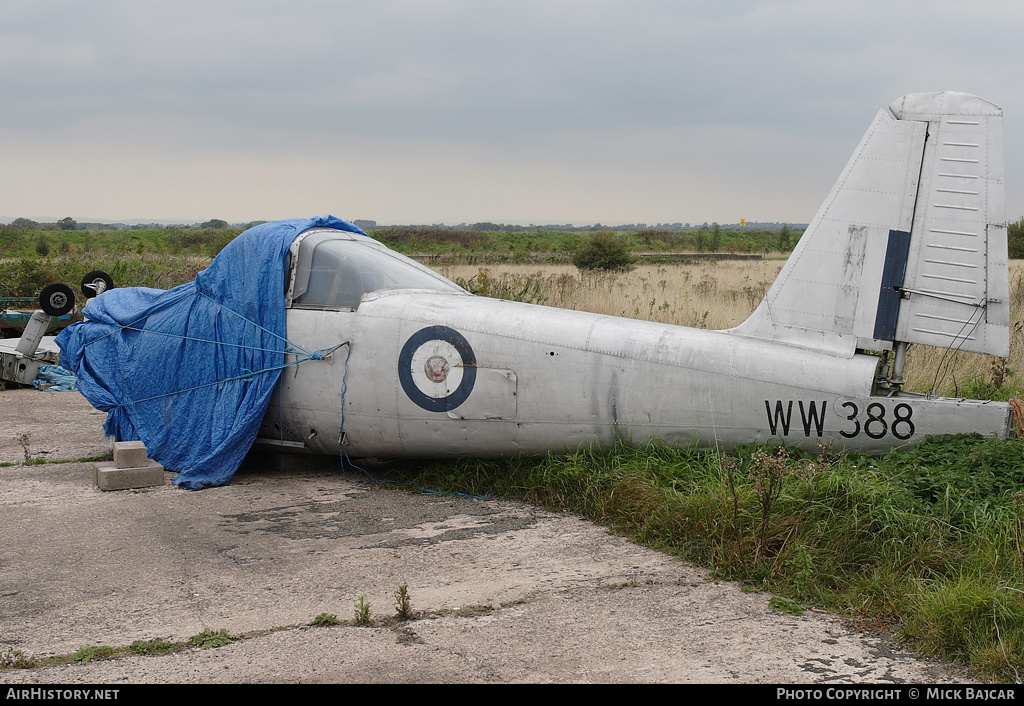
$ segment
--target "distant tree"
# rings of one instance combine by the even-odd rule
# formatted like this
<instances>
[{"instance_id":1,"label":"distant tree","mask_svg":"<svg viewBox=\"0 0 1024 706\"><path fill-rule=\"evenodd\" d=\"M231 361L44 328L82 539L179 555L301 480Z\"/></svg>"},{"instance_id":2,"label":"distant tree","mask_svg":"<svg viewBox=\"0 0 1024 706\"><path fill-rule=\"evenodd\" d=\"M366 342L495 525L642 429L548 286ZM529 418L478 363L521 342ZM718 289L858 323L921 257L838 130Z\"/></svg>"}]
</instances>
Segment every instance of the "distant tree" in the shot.
<instances>
[{"instance_id":1,"label":"distant tree","mask_svg":"<svg viewBox=\"0 0 1024 706\"><path fill-rule=\"evenodd\" d=\"M478 222L469 227L469 230L476 231L499 231L504 230L504 226L490 222Z\"/></svg>"},{"instance_id":2,"label":"distant tree","mask_svg":"<svg viewBox=\"0 0 1024 706\"><path fill-rule=\"evenodd\" d=\"M1024 258L1024 217L1022 217L1015 222L1009 222L1007 225L1008 247L1008 256L1012 259L1020 259Z\"/></svg>"},{"instance_id":3,"label":"distant tree","mask_svg":"<svg viewBox=\"0 0 1024 706\"><path fill-rule=\"evenodd\" d=\"M201 224L200 227L203 228L222 229L228 227L228 223L226 221L219 219L212 219L208 221Z\"/></svg>"},{"instance_id":4,"label":"distant tree","mask_svg":"<svg viewBox=\"0 0 1024 706\"><path fill-rule=\"evenodd\" d=\"M39 225L38 222L25 218L15 218L11 225L19 227L29 228L34 227Z\"/></svg>"},{"instance_id":5,"label":"distant tree","mask_svg":"<svg viewBox=\"0 0 1024 706\"><path fill-rule=\"evenodd\" d=\"M722 247L722 236L719 225L716 221L714 222L712 232L708 244L711 252L719 252Z\"/></svg>"},{"instance_id":6,"label":"distant tree","mask_svg":"<svg viewBox=\"0 0 1024 706\"><path fill-rule=\"evenodd\" d=\"M630 269L635 259L630 253L624 240L609 231L602 231L593 234L585 245L574 254L572 260L573 264L580 269L625 270Z\"/></svg>"},{"instance_id":7,"label":"distant tree","mask_svg":"<svg viewBox=\"0 0 1024 706\"><path fill-rule=\"evenodd\" d=\"M694 241L697 251L702 253L707 250L708 242L708 238L704 229L700 229L694 233Z\"/></svg>"},{"instance_id":8,"label":"distant tree","mask_svg":"<svg viewBox=\"0 0 1024 706\"><path fill-rule=\"evenodd\" d=\"M788 224L784 224L777 235L777 248L780 252L784 252L790 249L791 245L791 233L788 228Z\"/></svg>"},{"instance_id":9,"label":"distant tree","mask_svg":"<svg viewBox=\"0 0 1024 706\"><path fill-rule=\"evenodd\" d=\"M77 221L70 217L66 217L57 222L61 230L73 230L77 229L78 225Z\"/></svg>"}]
</instances>

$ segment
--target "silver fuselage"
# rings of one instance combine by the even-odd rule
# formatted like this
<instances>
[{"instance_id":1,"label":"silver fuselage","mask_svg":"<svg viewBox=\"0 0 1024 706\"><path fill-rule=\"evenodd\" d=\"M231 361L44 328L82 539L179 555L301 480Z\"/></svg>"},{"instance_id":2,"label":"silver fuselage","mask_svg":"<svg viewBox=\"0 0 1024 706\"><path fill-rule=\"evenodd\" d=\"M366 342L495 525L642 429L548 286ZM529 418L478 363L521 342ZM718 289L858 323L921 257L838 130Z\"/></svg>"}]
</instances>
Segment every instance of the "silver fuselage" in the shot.
<instances>
[{"instance_id":1,"label":"silver fuselage","mask_svg":"<svg viewBox=\"0 0 1024 706\"><path fill-rule=\"evenodd\" d=\"M619 439L634 445L656 440L676 445L696 443L726 449L776 438L798 447L881 451L938 434L972 432L1005 437L1011 414L1006 403L872 394L879 358L861 353L849 359L727 332L703 330L459 294L403 290L367 294L356 311L292 310L288 312L288 338L311 351L349 342L324 360L312 360L284 371L260 432L261 441L311 453L339 454L342 450L351 457L493 457L571 451L583 447L608 447ZM400 368L403 347L419 332L435 326L457 331L472 348L476 378L469 394L452 409L427 410L413 400L421 395L403 383ZM455 370L432 397L445 398L460 384ZM425 379L418 359L405 377Z\"/></svg>"}]
</instances>

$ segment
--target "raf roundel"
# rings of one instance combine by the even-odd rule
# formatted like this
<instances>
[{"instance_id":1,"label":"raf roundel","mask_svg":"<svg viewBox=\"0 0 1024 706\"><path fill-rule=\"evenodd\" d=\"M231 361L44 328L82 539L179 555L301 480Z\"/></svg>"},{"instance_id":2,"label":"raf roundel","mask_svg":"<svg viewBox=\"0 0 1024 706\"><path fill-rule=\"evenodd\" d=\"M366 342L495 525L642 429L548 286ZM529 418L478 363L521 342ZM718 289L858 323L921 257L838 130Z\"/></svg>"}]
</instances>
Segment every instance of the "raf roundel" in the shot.
<instances>
[{"instance_id":1,"label":"raf roundel","mask_svg":"<svg viewBox=\"0 0 1024 706\"><path fill-rule=\"evenodd\" d=\"M454 409L466 401L473 389L476 377L476 357L468 341L458 332L446 326L431 326L419 330L407 340L400 353L398 365L399 379L403 389L410 400L423 409L434 412L442 412Z\"/></svg>"}]
</instances>

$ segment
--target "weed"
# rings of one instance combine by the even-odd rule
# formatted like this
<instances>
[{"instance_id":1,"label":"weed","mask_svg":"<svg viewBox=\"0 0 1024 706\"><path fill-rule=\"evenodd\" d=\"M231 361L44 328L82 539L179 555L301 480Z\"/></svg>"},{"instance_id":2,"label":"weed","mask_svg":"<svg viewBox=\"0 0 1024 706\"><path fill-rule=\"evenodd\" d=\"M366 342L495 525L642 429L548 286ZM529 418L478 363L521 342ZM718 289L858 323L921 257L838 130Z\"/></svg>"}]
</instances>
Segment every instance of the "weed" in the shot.
<instances>
[{"instance_id":1,"label":"weed","mask_svg":"<svg viewBox=\"0 0 1024 706\"><path fill-rule=\"evenodd\" d=\"M396 616L398 620L403 621L411 620L414 616L411 607L411 597L405 584L398 586L394 594Z\"/></svg>"},{"instance_id":2,"label":"weed","mask_svg":"<svg viewBox=\"0 0 1024 706\"><path fill-rule=\"evenodd\" d=\"M755 481L755 486L760 512L760 525L757 537L755 560L760 559L764 551L773 508L782 488L783 481L788 472L786 452L782 447L778 447L773 455L764 450L755 452L751 466L750 472Z\"/></svg>"},{"instance_id":3,"label":"weed","mask_svg":"<svg viewBox=\"0 0 1024 706\"><path fill-rule=\"evenodd\" d=\"M801 545L792 550L791 556L784 562L785 575L789 577L789 582L797 596L804 597L809 597L814 594L818 580L818 566L812 553L807 547Z\"/></svg>"},{"instance_id":4,"label":"weed","mask_svg":"<svg viewBox=\"0 0 1024 706\"><path fill-rule=\"evenodd\" d=\"M0 646L0 670L9 669L22 669L31 668L37 665L37 661L29 655L22 651L11 648Z\"/></svg>"},{"instance_id":5,"label":"weed","mask_svg":"<svg viewBox=\"0 0 1024 706\"><path fill-rule=\"evenodd\" d=\"M481 268L476 275L468 279L459 277L454 280L457 284L473 294L512 301L540 304L546 301L548 297L544 292L544 280L540 276L512 274L507 273L498 278L492 277L489 269Z\"/></svg>"},{"instance_id":6,"label":"weed","mask_svg":"<svg viewBox=\"0 0 1024 706\"><path fill-rule=\"evenodd\" d=\"M729 492L733 502L733 523L734 529L738 527L739 513L739 499L736 488L736 475L739 469L740 464L737 458L729 456L722 456L721 461L722 465L725 469Z\"/></svg>"},{"instance_id":7,"label":"weed","mask_svg":"<svg viewBox=\"0 0 1024 706\"><path fill-rule=\"evenodd\" d=\"M33 459L30 451L29 436L28 432L20 434L18 439L23 451L24 459L24 464L28 465L32 464Z\"/></svg>"},{"instance_id":8,"label":"weed","mask_svg":"<svg viewBox=\"0 0 1024 706\"><path fill-rule=\"evenodd\" d=\"M575 266L582 270L629 270L636 260L629 251L628 246L623 239L608 231L602 231L594 234L586 245L574 254L572 261Z\"/></svg>"},{"instance_id":9,"label":"weed","mask_svg":"<svg viewBox=\"0 0 1024 706\"><path fill-rule=\"evenodd\" d=\"M70 658L71 661L86 663L93 661L112 659L117 656L118 652L116 648L105 646L92 646L88 647L84 647L75 652Z\"/></svg>"},{"instance_id":10,"label":"weed","mask_svg":"<svg viewBox=\"0 0 1024 706\"><path fill-rule=\"evenodd\" d=\"M1009 368L1009 358L993 357L990 366L990 377L991 383L995 390L1000 390L1008 377L1014 376L1014 371Z\"/></svg>"},{"instance_id":11,"label":"weed","mask_svg":"<svg viewBox=\"0 0 1024 706\"><path fill-rule=\"evenodd\" d=\"M242 638L230 634L225 630L215 631L208 629L200 633L189 638L188 643L191 646L206 649L221 647L237 641Z\"/></svg>"},{"instance_id":12,"label":"weed","mask_svg":"<svg viewBox=\"0 0 1024 706\"><path fill-rule=\"evenodd\" d=\"M795 615L801 615L806 611L805 607L798 603L787 598L776 596L772 596L769 600L769 606L778 611L788 613Z\"/></svg>"},{"instance_id":13,"label":"weed","mask_svg":"<svg viewBox=\"0 0 1024 706\"><path fill-rule=\"evenodd\" d=\"M365 595L361 595L356 601L355 606L354 620L356 625L367 626L371 624L371 613L370 604Z\"/></svg>"},{"instance_id":14,"label":"weed","mask_svg":"<svg viewBox=\"0 0 1024 706\"><path fill-rule=\"evenodd\" d=\"M326 627L340 625L341 623L334 614L322 613L313 619L310 625L316 627Z\"/></svg>"},{"instance_id":15,"label":"weed","mask_svg":"<svg viewBox=\"0 0 1024 706\"><path fill-rule=\"evenodd\" d=\"M1012 493L1013 507L1013 535L1016 546L1016 551L1017 557L1020 562L1021 574L1024 575L1024 490Z\"/></svg>"},{"instance_id":16,"label":"weed","mask_svg":"<svg viewBox=\"0 0 1024 706\"><path fill-rule=\"evenodd\" d=\"M452 614L457 616L470 618L488 615L494 613L495 607L483 605L472 605L468 606L464 606L452 611Z\"/></svg>"},{"instance_id":17,"label":"weed","mask_svg":"<svg viewBox=\"0 0 1024 706\"><path fill-rule=\"evenodd\" d=\"M173 653L181 650L182 646L178 643L169 642L158 639L147 640L149 641L138 640L134 641L126 648L126 652L134 655L149 656L155 656Z\"/></svg>"},{"instance_id":18,"label":"weed","mask_svg":"<svg viewBox=\"0 0 1024 706\"><path fill-rule=\"evenodd\" d=\"M913 641L926 656L945 656L967 661L978 646L980 637L988 641L993 630L993 608L995 587L987 581L978 581L966 574L960 573L923 585L910 598L915 609L910 619L901 626L900 635ZM999 622L1005 636L1011 636L1012 641L1019 644L1024 618L1019 601L1010 601L1002 606Z\"/></svg>"}]
</instances>

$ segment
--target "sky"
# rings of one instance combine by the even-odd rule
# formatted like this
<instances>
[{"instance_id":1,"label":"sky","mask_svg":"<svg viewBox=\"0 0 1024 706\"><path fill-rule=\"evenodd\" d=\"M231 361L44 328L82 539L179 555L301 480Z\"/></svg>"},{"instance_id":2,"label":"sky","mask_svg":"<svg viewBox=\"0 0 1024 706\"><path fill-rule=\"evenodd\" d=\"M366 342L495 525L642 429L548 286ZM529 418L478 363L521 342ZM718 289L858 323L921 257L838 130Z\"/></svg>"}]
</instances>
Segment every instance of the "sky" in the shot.
<instances>
[{"instance_id":1,"label":"sky","mask_svg":"<svg viewBox=\"0 0 1024 706\"><path fill-rule=\"evenodd\" d=\"M1024 4L1018 0L861 0L857 3L657 0L173 0L0 0L0 219L192 223L217 218L234 223L327 215L392 224L474 223L553 224L809 222L879 109L906 93L952 90L977 94L1004 108L1007 218L1024 217Z\"/></svg>"}]
</instances>

